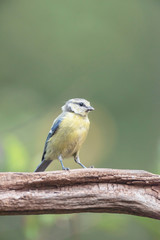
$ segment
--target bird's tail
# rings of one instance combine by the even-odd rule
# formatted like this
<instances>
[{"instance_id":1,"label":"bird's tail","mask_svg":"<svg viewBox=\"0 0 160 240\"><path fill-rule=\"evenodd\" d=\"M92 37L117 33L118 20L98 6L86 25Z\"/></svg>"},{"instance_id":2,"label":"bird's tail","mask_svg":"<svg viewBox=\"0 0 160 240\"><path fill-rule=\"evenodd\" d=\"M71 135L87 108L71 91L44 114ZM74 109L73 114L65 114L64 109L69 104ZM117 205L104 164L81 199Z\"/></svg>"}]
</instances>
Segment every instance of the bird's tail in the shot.
<instances>
[{"instance_id":1,"label":"bird's tail","mask_svg":"<svg viewBox=\"0 0 160 240\"><path fill-rule=\"evenodd\" d=\"M38 166L34 172L43 172L48 166L52 161L53 160L43 160Z\"/></svg>"}]
</instances>

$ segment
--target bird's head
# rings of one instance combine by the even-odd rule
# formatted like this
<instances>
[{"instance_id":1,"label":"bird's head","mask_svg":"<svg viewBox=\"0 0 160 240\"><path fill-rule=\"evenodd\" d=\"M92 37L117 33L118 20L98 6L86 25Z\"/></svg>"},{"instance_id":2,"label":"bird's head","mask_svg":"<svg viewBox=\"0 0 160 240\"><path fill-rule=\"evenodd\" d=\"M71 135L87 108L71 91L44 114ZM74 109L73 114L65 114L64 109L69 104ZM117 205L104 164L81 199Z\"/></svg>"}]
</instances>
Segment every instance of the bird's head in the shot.
<instances>
[{"instance_id":1,"label":"bird's head","mask_svg":"<svg viewBox=\"0 0 160 240\"><path fill-rule=\"evenodd\" d=\"M87 116L87 115L89 112L94 110L94 109L87 100L79 98L76 98L68 100L62 108L62 111L65 112L72 112L79 115L83 116Z\"/></svg>"}]
</instances>

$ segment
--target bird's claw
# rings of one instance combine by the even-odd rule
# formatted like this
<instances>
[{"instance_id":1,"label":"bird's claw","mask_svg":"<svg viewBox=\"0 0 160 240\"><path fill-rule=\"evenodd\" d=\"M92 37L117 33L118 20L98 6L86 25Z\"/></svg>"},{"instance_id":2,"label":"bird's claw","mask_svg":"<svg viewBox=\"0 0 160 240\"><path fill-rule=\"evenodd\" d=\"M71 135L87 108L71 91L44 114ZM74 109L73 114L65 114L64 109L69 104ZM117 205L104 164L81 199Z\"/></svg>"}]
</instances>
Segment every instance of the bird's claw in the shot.
<instances>
[{"instance_id":1,"label":"bird's claw","mask_svg":"<svg viewBox=\"0 0 160 240\"><path fill-rule=\"evenodd\" d=\"M88 168L94 168L94 166L92 165Z\"/></svg>"},{"instance_id":2,"label":"bird's claw","mask_svg":"<svg viewBox=\"0 0 160 240\"><path fill-rule=\"evenodd\" d=\"M71 168L63 167L62 170L66 170L69 171L70 169Z\"/></svg>"}]
</instances>

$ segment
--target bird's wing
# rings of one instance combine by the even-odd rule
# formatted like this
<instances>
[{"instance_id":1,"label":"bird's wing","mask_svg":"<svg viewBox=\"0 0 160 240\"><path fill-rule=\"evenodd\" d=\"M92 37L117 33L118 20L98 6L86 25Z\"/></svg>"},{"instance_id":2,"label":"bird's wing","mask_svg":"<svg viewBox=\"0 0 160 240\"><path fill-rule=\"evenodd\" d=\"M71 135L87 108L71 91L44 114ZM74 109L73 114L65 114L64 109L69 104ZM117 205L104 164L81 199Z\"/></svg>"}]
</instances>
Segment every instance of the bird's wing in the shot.
<instances>
[{"instance_id":1,"label":"bird's wing","mask_svg":"<svg viewBox=\"0 0 160 240\"><path fill-rule=\"evenodd\" d=\"M55 134L59 127L59 126L63 119L62 117L58 117L53 123L53 124L50 131L49 132L49 133L46 140L43 153L42 158L42 162L44 159L44 158L46 151L47 145L50 138Z\"/></svg>"}]
</instances>

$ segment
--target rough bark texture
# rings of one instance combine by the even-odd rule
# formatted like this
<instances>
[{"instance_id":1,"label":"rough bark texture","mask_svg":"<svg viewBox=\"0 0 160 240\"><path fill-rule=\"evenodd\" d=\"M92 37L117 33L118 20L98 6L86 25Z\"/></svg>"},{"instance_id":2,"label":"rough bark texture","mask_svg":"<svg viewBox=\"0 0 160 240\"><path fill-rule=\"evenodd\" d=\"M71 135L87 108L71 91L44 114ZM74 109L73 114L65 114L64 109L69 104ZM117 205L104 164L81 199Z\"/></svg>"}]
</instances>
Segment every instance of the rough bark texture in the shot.
<instances>
[{"instance_id":1,"label":"rough bark texture","mask_svg":"<svg viewBox=\"0 0 160 240\"><path fill-rule=\"evenodd\" d=\"M148 172L136 170L97 169L75 169L77 170L34 173L0 173L0 215L40 214L48 214L53 213L58 214L63 213L86 212L102 212L130 214L134 215L160 219L160 176Z\"/></svg>"}]
</instances>

